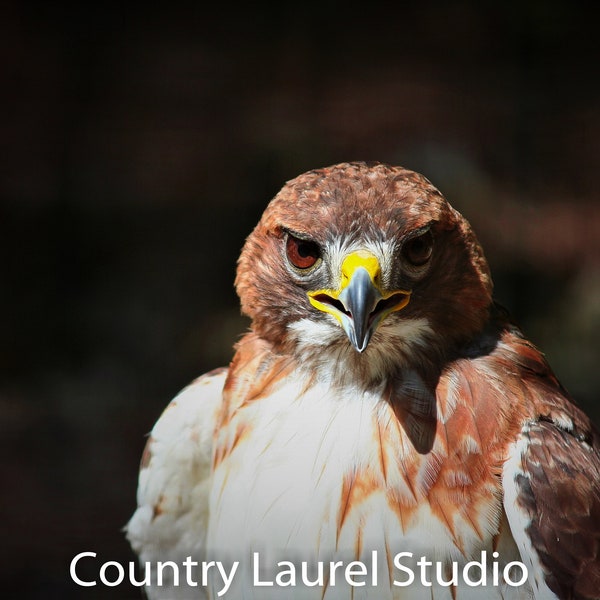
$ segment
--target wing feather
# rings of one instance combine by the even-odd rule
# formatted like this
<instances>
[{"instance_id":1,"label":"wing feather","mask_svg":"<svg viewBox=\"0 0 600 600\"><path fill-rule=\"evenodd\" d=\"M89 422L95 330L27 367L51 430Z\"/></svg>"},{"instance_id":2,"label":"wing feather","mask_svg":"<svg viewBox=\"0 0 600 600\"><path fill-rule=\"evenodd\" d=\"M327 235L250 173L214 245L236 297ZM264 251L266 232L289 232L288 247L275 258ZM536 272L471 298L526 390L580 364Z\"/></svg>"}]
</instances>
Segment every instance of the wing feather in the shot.
<instances>
[{"instance_id":1,"label":"wing feather","mask_svg":"<svg viewBox=\"0 0 600 600\"><path fill-rule=\"evenodd\" d=\"M172 400L156 423L148 439L141 461L137 494L138 507L125 529L127 537L140 560L140 564L151 563L152 585L146 588L149 600L190 598L190 590L185 584L185 577L176 587L172 579L163 581L159 588L156 584L156 565L158 561L173 561L180 564L190 555L197 562L205 558L205 545L208 515L208 499L214 430L218 411L222 402L222 393L228 369L220 369L201 376ZM194 589L194 597L202 597L202 588L198 587ZM164 575L169 576L173 571L165 568Z\"/></svg>"},{"instance_id":2,"label":"wing feather","mask_svg":"<svg viewBox=\"0 0 600 600\"><path fill-rule=\"evenodd\" d=\"M600 599L600 435L590 420L572 400L553 374L542 355L534 346L513 332L504 337L500 357L508 365L516 365L524 401L528 413L512 446L503 470L504 506L513 536L519 547L523 560L530 565L535 573L535 583L542 597L554 597L572 599Z\"/></svg>"},{"instance_id":3,"label":"wing feather","mask_svg":"<svg viewBox=\"0 0 600 600\"><path fill-rule=\"evenodd\" d=\"M461 372L470 385L471 395L476 397L478 424L494 424L494 431L484 436L487 441L499 438L501 447L503 506L513 539L529 572L529 581L536 599L600 599L600 435L591 421L574 402L553 373L544 357L534 345L525 339L515 326L501 319L498 335L487 337L495 343L479 343L480 353L473 352L467 361L461 361ZM488 444L489 457L494 454Z\"/></svg>"},{"instance_id":4,"label":"wing feather","mask_svg":"<svg viewBox=\"0 0 600 600\"><path fill-rule=\"evenodd\" d=\"M515 493L512 504L505 507L510 521L517 511L520 516L512 520L511 529L519 519L528 539L527 552L536 554L534 560L539 563L544 574L545 583L559 598L600 599L600 454L597 433L591 432L587 440L571 431L567 431L555 422L540 419L526 425L516 446L515 469L504 474L513 481L505 481L505 487L513 487ZM506 499L510 499L512 494L507 494ZM513 530L516 539L519 535Z\"/></svg>"}]
</instances>

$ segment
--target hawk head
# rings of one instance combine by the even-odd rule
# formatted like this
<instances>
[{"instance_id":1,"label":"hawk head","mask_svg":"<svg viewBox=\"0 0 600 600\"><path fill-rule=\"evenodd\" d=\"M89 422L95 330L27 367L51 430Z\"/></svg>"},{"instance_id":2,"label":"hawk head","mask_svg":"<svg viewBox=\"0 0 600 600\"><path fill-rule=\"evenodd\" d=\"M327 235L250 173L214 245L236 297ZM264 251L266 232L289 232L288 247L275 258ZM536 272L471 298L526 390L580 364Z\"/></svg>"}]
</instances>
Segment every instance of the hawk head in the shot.
<instances>
[{"instance_id":1,"label":"hawk head","mask_svg":"<svg viewBox=\"0 0 600 600\"><path fill-rule=\"evenodd\" d=\"M236 285L244 313L251 317L254 331L281 351L295 354L305 362L324 361L334 355L336 364L352 369L368 363L378 365L378 371L445 353L483 329L491 303L492 282L483 252L468 222L452 207L426 178L412 171L382 164L345 163L305 173L287 183L269 204L256 228L247 239L239 260Z\"/></svg>"}]
</instances>

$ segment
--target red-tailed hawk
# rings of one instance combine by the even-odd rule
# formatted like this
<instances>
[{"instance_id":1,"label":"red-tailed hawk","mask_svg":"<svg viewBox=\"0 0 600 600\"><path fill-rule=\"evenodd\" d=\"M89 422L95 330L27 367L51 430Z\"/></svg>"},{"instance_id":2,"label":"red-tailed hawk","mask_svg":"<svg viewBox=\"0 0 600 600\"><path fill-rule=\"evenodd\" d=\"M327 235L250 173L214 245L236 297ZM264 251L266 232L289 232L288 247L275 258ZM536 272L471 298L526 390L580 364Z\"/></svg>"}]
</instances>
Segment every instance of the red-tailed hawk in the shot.
<instances>
[{"instance_id":1,"label":"red-tailed hawk","mask_svg":"<svg viewBox=\"0 0 600 600\"><path fill-rule=\"evenodd\" d=\"M201 377L171 402L153 429L143 457L138 490L138 508L127 528L128 537L152 576L149 598L371 598L379 600L395 598L600 598L600 436L586 415L575 405L542 356L492 300L492 283L484 254L469 224L422 175L382 164L347 163L309 172L287 183L270 204L240 254L236 283L243 311L252 319L251 331L237 344L231 367ZM181 565L179 574L171 564L158 582L158 561Z\"/></svg>"}]
</instances>

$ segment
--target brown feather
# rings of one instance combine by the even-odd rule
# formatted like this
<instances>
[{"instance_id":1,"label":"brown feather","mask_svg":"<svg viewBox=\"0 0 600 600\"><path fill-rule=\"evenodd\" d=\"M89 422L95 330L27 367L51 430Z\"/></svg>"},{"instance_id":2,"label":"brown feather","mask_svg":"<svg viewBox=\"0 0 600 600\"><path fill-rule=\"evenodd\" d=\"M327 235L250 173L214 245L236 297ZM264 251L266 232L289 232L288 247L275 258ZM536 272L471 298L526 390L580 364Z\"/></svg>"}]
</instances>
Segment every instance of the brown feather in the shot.
<instances>
[{"instance_id":1,"label":"brown feather","mask_svg":"<svg viewBox=\"0 0 600 600\"><path fill-rule=\"evenodd\" d=\"M519 500L531 519L528 533L545 569L549 587L562 598L597 598L600 593L600 464L599 439L597 433L593 433L593 447L582 441L580 437L559 427L556 423L545 420L540 420L530 424L526 433L529 443L527 452L523 459L524 474L519 481L520 492Z\"/></svg>"}]
</instances>

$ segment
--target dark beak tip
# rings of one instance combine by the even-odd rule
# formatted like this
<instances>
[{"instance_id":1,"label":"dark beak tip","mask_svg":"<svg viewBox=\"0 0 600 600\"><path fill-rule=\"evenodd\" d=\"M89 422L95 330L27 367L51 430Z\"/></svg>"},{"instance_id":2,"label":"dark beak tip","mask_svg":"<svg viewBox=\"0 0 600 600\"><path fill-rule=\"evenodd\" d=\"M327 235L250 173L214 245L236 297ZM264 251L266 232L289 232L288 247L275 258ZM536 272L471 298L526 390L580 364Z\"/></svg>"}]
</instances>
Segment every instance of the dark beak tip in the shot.
<instances>
[{"instance_id":1,"label":"dark beak tip","mask_svg":"<svg viewBox=\"0 0 600 600\"><path fill-rule=\"evenodd\" d=\"M360 341L356 338L351 341L353 346L358 353L362 354L366 350L370 340L371 336L367 334L366 336L361 337Z\"/></svg>"}]
</instances>

